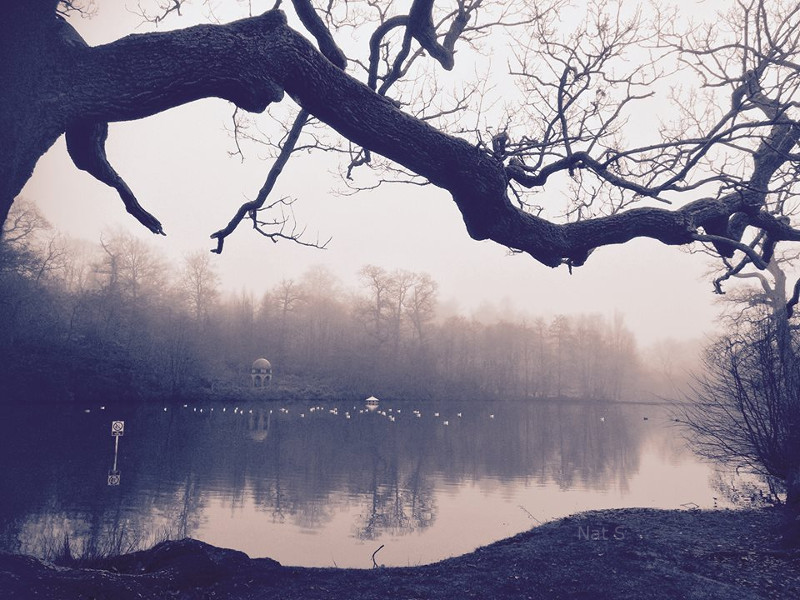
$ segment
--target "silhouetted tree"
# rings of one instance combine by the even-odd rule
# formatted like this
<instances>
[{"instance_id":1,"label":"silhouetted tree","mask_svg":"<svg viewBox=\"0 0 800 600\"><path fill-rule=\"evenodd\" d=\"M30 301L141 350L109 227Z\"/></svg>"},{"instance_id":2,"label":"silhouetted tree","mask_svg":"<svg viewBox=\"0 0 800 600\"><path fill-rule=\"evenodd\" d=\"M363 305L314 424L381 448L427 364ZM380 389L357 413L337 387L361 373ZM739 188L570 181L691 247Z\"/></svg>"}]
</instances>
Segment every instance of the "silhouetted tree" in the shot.
<instances>
[{"instance_id":1,"label":"silhouetted tree","mask_svg":"<svg viewBox=\"0 0 800 600\"><path fill-rule=\"evenodd\" d=\"M800 511L800 361L797 336L769 314L757 319L748 320L710 346L705 355L706 374L697 382L695 403L688 409L685 420L690 428L695 449L703 456L735 466L776 481L785 489L787 505L796 513Z\"/></svg>"},{"instance_id":2,"label":"silhouetted tree","mask_svg":"<svg viewBox=\"0 0 800 600\"><path fill-rule=\"evenodd\" d=\"M6 5L0 28L0 80L5 81L0 98L0 222L4 220L38 159L63 133L75 165L117 190L129 212L154 233L163 233L160 222L145 210L106 158L104 147L109 122L143 118L200 98L219 97L255 114L289 97L300 106L295 118L284 123L285 136L275 149L275 162L255 200L242 205L228 225L214 234L220 252L225 239L245 217L265 236L296 238L287 199L267 200L291 153L312 149L341 151L348 183L360 167L372 165L375 176L355 185L365 187L399 179L432 183L450 193L472 238L492 240L550 266L582 266L596 248L645 236L673 246L704 242L726 259L744 253L762 270L780 242L800 240L800 231L768 210L767 199L777 188L794 190L796 146L800 135L795 109L800 74L798 13L794 1L745 0L703 26L693 26L678 14L679 7L645 12L613 2L588 2L564 32L558 29L568 3L557 0L543 2L455 0L449 3L415 0L401 9L391 1L331 2L319 9L308 0L295 0L290 4L316 45L290 26L279 9L228 23L132 35L103 46L89 47L68 21L79 2L34 0ZM464 82L453 98L446 98L431 66L449 70L481 47L499 52L511 43L510 75L521 90L519 102L503 97L508 113L491 113L480 81ZM556 179L571 182L573 193L566 210L539 206L530 194ZM180 14L185 1L177 0L141 14L155 24ZM645 140L640 114L665 114L665 125ZM671 108L664 108L658 97L671 79L679 84ZM746 228L758 232L763 242L752 246L742 239ZM345 53L336 40L345 37L364 44ZM623 141L628 121L639 144ZM321 122L339 135L320 138ZM259 208L278 210L278 216L260 216ZM670 123L672 113L683 110L682 119ZM298 143L309 126L315 130Z\"/></svg>"}]
</instances>

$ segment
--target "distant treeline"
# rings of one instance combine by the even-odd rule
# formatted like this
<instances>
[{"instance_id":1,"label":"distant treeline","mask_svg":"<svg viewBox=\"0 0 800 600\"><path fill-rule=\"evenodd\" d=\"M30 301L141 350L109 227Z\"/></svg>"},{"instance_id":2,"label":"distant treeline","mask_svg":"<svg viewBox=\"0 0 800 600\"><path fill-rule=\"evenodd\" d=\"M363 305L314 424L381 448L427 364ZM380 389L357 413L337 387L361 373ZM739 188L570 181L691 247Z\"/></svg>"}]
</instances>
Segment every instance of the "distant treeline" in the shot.
<instances>
[{"instance_id":1,"label":"distant treeline","mask_svg":"<svg viewBox=\"0 0 800 600\"><path fill-rule=\"evenodd\" d=\"M103 234L98 244L76 243L53 233L32 204L18 200L0 241L0 353L3 396L47 399L136 398L246 393L251 362L262 355L272 362L276 377L271 389L323 395L369 394L418 398L477 397L510 398L565 397L611 399L632 397L642 377L634 339L618 314L609 320L597 315L483 321L477 316L444 316L439 308L437 283L427 274L365 266L359 271L359 289L348 290L325 268L313 268L295 279L283 280L259 299L247 293L224 297L209 252L201 251L186 257L179 266L168 265L145 243L127 233Z\"/></svg>"}]
</instances>

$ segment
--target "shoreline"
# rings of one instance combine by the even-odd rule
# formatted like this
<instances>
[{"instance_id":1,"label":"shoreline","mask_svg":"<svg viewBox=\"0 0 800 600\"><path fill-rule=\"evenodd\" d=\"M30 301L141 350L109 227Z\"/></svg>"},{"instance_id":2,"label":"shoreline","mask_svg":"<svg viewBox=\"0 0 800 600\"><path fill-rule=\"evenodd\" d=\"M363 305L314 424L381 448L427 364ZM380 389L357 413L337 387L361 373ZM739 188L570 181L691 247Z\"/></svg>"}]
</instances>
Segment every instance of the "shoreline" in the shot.
<instances>
[{"instance_id":1,"label":"shoreline","mask_svg":"<svg viewBox=\"0 0 800 600\"><path fill-rule=\"evenodd\" d=\"M128 398L121 397L106 401L95 398L89 398L26 400L33 406L41 406L90 407L120 403L130 406L172 406L186 403L195 404L205 402L225 404L253 402L254 403L316 403L320 402L337 403L364 403L369 393L350 392L341 390L309 393L307 389L291 388L257 391L248 388L228 389L221 391L202 391L192 394L174 396L162 395ZM429 404L444 404L460 402L473 403L505 402L515 404L521 403L540 404L562 403L594 406L615 405L653 407L683 406L693 404L677 400L637 400L594 398L586 398L567 396L506 397L502 398L478 395L453 397L449 396L419 398L390 394L377 396L382 403L406 403L413 402ZM20 401L19 397L0 398L0 406L18 406Z\"/></svg>"},{"instance_id":2,"label":"shoreline","mask_svg":"<svg viewBox=\"0 0 800 600\"><path fill-rule=\"evenodd\" d=\"M633 508L583 512L550 522L463 555L421 566L362 569L284 567L269 558L251 559L241 552L217 548L195 540L164 542L146 551L104 559L79 567L56 567L30 557L0 554L0 586L5 598L165 598L249 600L259 598L305 599L372 598L593 598L800 598L800 547L789 531L785 512L776 508L729 510L666 510Z\"/></svg>"}]
</instances>

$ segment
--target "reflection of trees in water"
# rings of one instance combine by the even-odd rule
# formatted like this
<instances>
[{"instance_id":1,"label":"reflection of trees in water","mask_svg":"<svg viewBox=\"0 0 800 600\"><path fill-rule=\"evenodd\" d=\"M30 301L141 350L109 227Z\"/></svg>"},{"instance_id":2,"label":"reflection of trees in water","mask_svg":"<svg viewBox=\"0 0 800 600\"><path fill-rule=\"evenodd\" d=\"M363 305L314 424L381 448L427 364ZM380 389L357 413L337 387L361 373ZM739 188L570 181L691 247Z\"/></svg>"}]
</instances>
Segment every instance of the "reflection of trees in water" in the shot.
<instances>
[{"instance_id":1,"label":"reflection of trees in water","mask_svg":"<svg viewBox=\"0 0 800 600\"><path fill-rule=\"evenodd\" d=\"M174 504L167 504L168 514L161 514L156 508L149 510L147 506L141 506L134 510L124 504L121 497L107 504L99 502L81 511L69 510L54 502L51 511L31 514L21 525L17 536L21 541L18 551L56 561L77 560L88 560L125 553L151 546L165 539L177 539L189 536L196 525L198 515L197 496L188 476L186 486L180 496L175 498Z\"/></svg>"},{"instance_id":2,"label":"reflection of trees in water","mask_svg":"<svg viewBox=\"0 0 800 600\"><path fill-rule=\"evenodd\" d=\"M172 409L145 407L127 411L126 435L120 446L121 487L109 488L104 484L110 447L106 415L82 415L59 427L63 415L43 416L45 427L59 431L26 458L27 473L9 462L21 458L13 452L0 458L0 469L24 480L19 487L26 499L0 499L1 539L7 549L21 533L29 539L36 526L53 539L63 535L65 524L93 551L166 537L192 536L197 530L209 499L235 510L251 500L275 523L290 519L299 528L317 528L331 520L341 503L358 503L361 510L353 531L366 540L388 532L397 535L430 526L436 519L436 482L497 481L501 485L556 484L562 488L626 489L628 478L637 471L644 430L640 416L630 416L629 407L599 403L512 403L427 405L395 404L403 413L363 413L340 405L335 415L329 409L294 405L287 414L274 404L251 405L245 410L224 405ZM31 435L12 418L4 433L18 437ZM70 446L68 461L58 450ZM51 482L45 485L25 484L29 480ZM421 409L423 417L414 417L413 408Z\"/></svg>"},{"instance_id":3,"label":"reflection of trees in water","mask_svg":"<svg viewBox=\"0 0 800 600\"><path fill-rule=\"evenodd\" d=\"M203 510L202 488L193 469L182 469L173 461L160 461L163 456L184 457L191 448L176 429L174 417L146 421L123 409L136 434L121 438L119 463L123 483L118 487L108 487L106 477L113 458L108 413L81 414L47 411L37 415L36 428L50 433L40 441L37 452L29 452L25 458L26 473L21 482L39 484L21 488L23 494L17 494L18 511L16 517L2 508L0 520L3 524L4 537L17 543L4 544L3 548L51 558L64 557L66 546L73 558L91 558L122 553L149 546L164 539L190 536L197 526ZM31 431L19 427L20 423L10 418L11 426L6 437L12 447L30 435ZM5 462L15 460L14 456L0 457L0 469L5 470ZM142 487L154 482L145 495L140 493Z\"/></svg>"},{"instance_id":4,"label":"reflection of trees in water","mask_svg":"<svg viewBox=\"0 0 800 600\"><path fill-rule=\"evenodd\" d=\"M302 418L274 411L270 436L254 435L252 424L248 434L249 440L258 440L258 447L248 454L253 496L259 506L283 520L289 514L297 526L304 528L317 528L331 520L341 503L370 498L365 504L366 515L363 529L371 531L390 529L397 531L417 528L431 522L432 508L432 487L425 484L422 468L424 456L418 456L413 469L408 469L405 456L399 450L403 443L396 431L375 415L360 415L360 419L348 419L307 406ZM426 445L418 440L414 443L417 453L424 453ZM258 428L263 421L255 415L250 421Z\"/></svg>"},{"instance_id":5,"label":"reflection of trees in water","mask_svg":"<svg viewBox=\"0 0 800 600\"><path fill-rule=\"evenodd\" d=\"M582 488L600 490L615 487L623 491L627 491L629 477L638 471L640 445L637 436L638 430L635 423L630 419L615 405L592 405L558 405L558 416L554 421L558 443L558 461L547 461L554 466L550 474L562 489Z\"/></svg>"},{"instance_id":6,"label":"reflection of trees in water","mask_svg":"<svg viewBox=\"0 0 800 600\"><path fill-rule=\"evenodd\" d=\"M718 465L710 479L710 484L720 496L714 498L715 506L719 504L730 504L740 507L761 507L781 504L779 492L783 491L775 488L773 480L762 475L743 472L738 473L724 470Z\"/></svg>"},{"instance_id":7,"label":"reflection of trees in water","mask_svg":"<svg viewBox=\"0 0 800 600\"><path fill-rule=\"evenodd\" d=\"M627 489L628 479L637 472L642 439L641 423L627 415L630 408L608 403L555 403L509 404L497 410L497 417L483 427L479 425L464 441L454 454L470 458L475 462L464 466L462 477L497 478L506 483L521 479L541 485L555 483L562 489L582 488L600 490L616 487L622 490Z\"/></svg>"},{"instance_id":8,"label":"reflection of trees in water","mask_svg":"<svg viewBox=\"0 0 800 600\"><path fill-rule=\"evenodd\" d=\"M375 539L385 532L398 535L433 525L436 506L433 491L433 486L425 480L423 473L424 456L419 456L408 472L404 472L404 465L399 464L397 454L393 455L388 461L379 454L380 450L376 449L371 458L371 488L366 496L369 500L354 526L355 535L364 540Z\"/></svg>"},{"instance_id":9,"label":"reflection of trees in water","mask_svg":"<svg viewBox=\"0 0 800 600\"><path fill-rule=\"evenodd\" d=\"M293 512L283 481L282 459L283 441L283 430L276 417L273 429L273 409L262 409L248 414L246 437L252 442L259 444L254 449L255 458L263 458L265 462L260 464L258 471L260 475L252 481L252 493L256 504L270 511L273 522L283 523L286 518L286 512ZM258 449L264 449L263 457Z\"/></svg>"},{"instance_id":10,"label":"reflection of trees in water","mask_svg":"<svg viewBox=\"0 0 800 600\"><path fill-rule=\"evenodd\" d=\"M171 526L170 530L165 531L166 536L173 539L179 539L190 537L198 524L198 518L201 513L202 506L200 501L201 495L198 491L196 480L193 473L188 473L182 490L178 491L177 501L168 514L167 521Z\"/></svg>"}]
</instances>

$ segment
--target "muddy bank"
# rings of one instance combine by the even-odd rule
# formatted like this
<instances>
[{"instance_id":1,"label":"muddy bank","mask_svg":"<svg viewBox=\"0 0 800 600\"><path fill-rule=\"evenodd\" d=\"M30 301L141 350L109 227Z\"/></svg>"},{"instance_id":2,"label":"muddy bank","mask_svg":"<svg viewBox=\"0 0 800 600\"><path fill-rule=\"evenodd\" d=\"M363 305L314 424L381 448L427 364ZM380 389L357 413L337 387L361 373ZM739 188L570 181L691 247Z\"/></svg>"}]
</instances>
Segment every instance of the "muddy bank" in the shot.
<instances>
[{"instance_id":1,"label":"muddy bank","mask_svg":"<svg viewBox=\"0 0 800 600\"><path fill-rule=\"evenodd\" d=\"M789 542L784 514L774 509L742 511L670 511L646 509L626 509L582 513L553 522L462 556L429 565L406 568L381 568L369 570L284 567L269 559L251 559L241 552L219 549L194 540L166 542L152 549L73 568L49 566L29 557L0 555L0 589L4 598L85 599L139 599L171 598L194 599L314 599L577 598L689 598L730 600L740 598L800 598L800 550Z\"/></svg>"}]
</instances>

